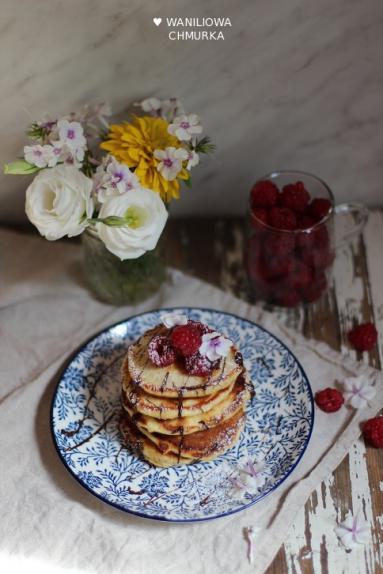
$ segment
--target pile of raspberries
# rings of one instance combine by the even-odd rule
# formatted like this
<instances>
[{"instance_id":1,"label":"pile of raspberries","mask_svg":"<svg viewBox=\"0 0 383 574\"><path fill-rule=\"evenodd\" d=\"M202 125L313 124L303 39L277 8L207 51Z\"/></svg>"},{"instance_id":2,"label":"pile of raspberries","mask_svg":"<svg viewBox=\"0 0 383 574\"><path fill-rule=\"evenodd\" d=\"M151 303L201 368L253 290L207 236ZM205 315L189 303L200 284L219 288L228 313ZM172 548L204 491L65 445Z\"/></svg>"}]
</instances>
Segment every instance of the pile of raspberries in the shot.
<instances>
[{"instance_id":1,"label":"pile of raspberries","mask_svg":"<svg viewBox=\"0 0 383 574\"><path fill-rule=\"evenodd\" d=\"M186 325L180 325L173 327L167 335L156 335L150 342L148 346L148 354L150 359L153 364L159 367L167 366L174 363L176 360L182 364L188 374L198 376L208 376L218 365L218 361L212 362L206 357L198 353L202 342L202 336L207 333L214 332L206 325L197 321L189 320Z\"/></svg>"},{"instance_id":2,"label":"pile of raspberries","mask_svg":"<svg viewBox=\"0 0 383 574\"><path fill-rule=\"evenodd\" d=\"M332 207L330 201L325 198L312 198L302 181L286 185L280 190L271 180L261 180L255 184L250 193L251 220L251 232L247 248L247 264L249 277L258 297L279 305L293 307L302 302L312 302L318 299L327 287L326 269L333 263L334 253L326 225L324 221ZM302 233L285 233L301 229ZM304 232L314 226L313 230Z\"/></svg>"}]
</instances>

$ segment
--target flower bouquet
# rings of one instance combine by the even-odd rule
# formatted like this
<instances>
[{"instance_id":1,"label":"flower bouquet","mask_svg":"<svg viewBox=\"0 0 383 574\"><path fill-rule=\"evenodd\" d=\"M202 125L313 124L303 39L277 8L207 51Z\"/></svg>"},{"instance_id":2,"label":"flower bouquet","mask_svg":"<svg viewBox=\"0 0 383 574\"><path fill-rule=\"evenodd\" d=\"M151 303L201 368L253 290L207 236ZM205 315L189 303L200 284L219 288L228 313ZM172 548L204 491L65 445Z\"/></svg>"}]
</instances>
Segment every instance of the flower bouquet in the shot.
<instances>
[{"instance_id":1,"label":"flower bouquet","mask_svg":"<svg viewBox=\"0 0 383 574\"><path fill-rule=\"evenodd\" d=\"M33 123L27 133L32 142L24 147L24 158L5 165L5 174L36 174L26 193L25 213L41 234L50 241L82 234L85 251L85 267L90 285L102 300L116 304L132 303L148 296L156 290L165 278L165 266L159 254L158 243L168 217L167 206L173 198L179 197L181 183L191 186L191 169L198 165L201 153L210 153L214 148L208 137L203 137L199 116L185 113L180 103L174 98L162 101L156 98L148 98L134 105L140 110L130 121L109 125L108 121L111 111L107 105L85 106L82 111L57 119Z\"/></svg>"}]
</instances>

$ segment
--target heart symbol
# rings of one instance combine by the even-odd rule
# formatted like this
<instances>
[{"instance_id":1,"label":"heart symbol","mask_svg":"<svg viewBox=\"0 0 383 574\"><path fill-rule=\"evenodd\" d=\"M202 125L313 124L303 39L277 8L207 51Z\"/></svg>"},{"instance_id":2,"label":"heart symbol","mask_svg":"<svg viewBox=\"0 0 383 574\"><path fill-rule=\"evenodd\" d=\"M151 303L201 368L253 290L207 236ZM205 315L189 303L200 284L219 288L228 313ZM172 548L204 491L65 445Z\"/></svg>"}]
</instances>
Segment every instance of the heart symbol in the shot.
<instances>
[{"instance_id":1,"label":"heart symbol","mask_svg":"<svg viewBox=\"0 0 383 574\"><path fill-rule=\"evenodd\" d=\"M163 19L159 17L155 17L154 16L153 21L156 26L159 26L161 24L162 20Z\"/></svg>"}]
</instances>

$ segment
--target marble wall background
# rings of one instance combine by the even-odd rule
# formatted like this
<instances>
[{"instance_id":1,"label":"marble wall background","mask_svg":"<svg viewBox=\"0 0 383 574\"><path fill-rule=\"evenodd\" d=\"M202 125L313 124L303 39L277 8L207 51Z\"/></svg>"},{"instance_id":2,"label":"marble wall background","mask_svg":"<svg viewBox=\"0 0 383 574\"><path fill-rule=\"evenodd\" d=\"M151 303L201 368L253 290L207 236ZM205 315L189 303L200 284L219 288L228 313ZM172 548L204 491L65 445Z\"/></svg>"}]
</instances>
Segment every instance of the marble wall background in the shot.
<instances>
[{"instance_id":1,"label":"marble wall background","mask_svg":"<svg viewBox=\"0 0 383 574\"><path fill-rule=\"evenodd\" d=\"M86 101L108 100L117 111L147 95L177 95L189 110L199 113L218 148L217 153L194 172L194 186L174 208L176 214L240 213L244 211L248 190L253 180L271 170L292 168L310 171L324 178L332 187L338 201L357 200L373 205L383 204L383 67L382 0L195 0L74 0L0 0L1 15L0 22L0 163L13 159L22 150L24 125L32 118L40 119L45 112L64 113ZM167 28L162 25L156 28L151 20L156 16L226 16L231 18L232 28L225 28L225 41L169 41ZM23 220L23 192L29 180L0 176L0 220Z\"/></svg>"}]
</instances>

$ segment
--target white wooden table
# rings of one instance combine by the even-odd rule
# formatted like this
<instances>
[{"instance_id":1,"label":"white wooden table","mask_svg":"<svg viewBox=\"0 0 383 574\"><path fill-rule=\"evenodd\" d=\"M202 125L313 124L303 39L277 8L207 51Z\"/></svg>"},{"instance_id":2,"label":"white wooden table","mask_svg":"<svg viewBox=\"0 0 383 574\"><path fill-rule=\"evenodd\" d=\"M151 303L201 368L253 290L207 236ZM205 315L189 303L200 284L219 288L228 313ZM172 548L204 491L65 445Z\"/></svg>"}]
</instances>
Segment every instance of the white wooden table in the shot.
<instances>
[{"instance_id":1,"label":"white wooden table","mask_svg":"<svg viewBox=\"0 0 383 574\"><path fill-rule=\"evenodd\" d=\"M359 439L353 446L349 454L331 476L318 487L302 509L291 531L286 533L286 541L266 574L298 574L310 572L336 574L383 573L383 451L364 446L363 439ZM338 250L334 272L334 282L327 296L307 309L278 311L278 317L307 336L325 341L335 349L354 356L377 368L381 368L382 336L378 348L368 353L358 354L351 350L347 342L347 333L354 323L370 321L374 322L380 334L383 334L383 210L372 212L363 235ZM183 219L171 222L168 228L168 258L171 264L234 293L242 298L249 298L242 258L244 239L244 222L238 218L218 219ZM362 558L357 558L354 553L347 553L334 537L333 530L335 523L343 520L349 508L355 512L360 507L371 526L371 535Z\"/></svg>"}]
</instances>

